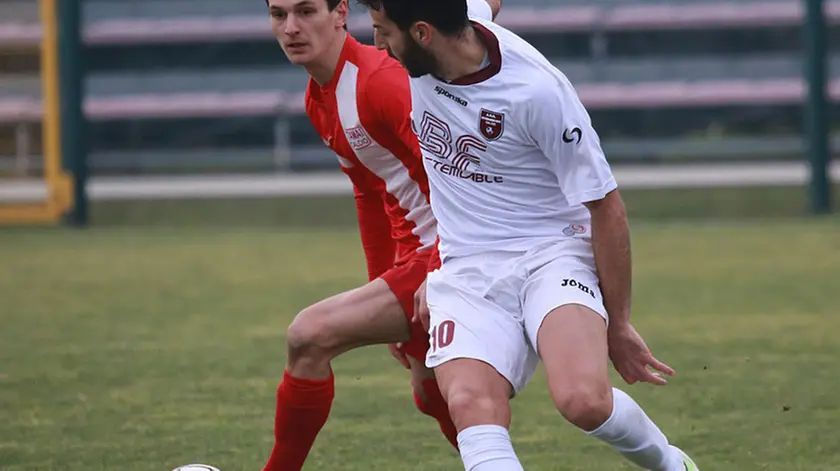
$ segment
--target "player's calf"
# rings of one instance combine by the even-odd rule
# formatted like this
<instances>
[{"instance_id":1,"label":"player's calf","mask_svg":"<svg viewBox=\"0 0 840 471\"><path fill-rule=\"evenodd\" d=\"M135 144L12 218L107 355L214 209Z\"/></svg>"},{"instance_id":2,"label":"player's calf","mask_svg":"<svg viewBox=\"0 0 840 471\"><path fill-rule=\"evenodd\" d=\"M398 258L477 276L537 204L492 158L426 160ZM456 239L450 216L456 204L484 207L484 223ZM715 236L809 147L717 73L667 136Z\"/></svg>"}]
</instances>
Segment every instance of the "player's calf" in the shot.
<instances>
[{"instance_id":1,"label":"player's calf","mask_svg":"<svg viewBox=\"0 0 840 471\"><path fill-rule=\"evenodd\" d=\"M300 471L318 434L327 421L334 396L334 381L329 362L336 356L348 350L364 345L403 342L409 339L409 326L399 301L383 280L377 280L360 288L331 297L301 311L287 331L288 358L284 377L278 387L274 429L275 443L264 471Z\"/></svg>"}]
</instances>

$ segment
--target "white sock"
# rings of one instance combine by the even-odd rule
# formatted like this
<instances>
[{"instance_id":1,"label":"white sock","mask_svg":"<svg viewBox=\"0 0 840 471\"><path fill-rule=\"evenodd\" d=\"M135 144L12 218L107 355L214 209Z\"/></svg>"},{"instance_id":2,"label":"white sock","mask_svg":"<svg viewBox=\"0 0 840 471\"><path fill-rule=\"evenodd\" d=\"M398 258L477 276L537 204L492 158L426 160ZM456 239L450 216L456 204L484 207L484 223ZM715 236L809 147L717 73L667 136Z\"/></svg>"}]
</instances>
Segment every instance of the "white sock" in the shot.
<instances>
[{"instance_id":1,"label":"white sock","mask_svg":"<svg viewBox=\"0 0 840 471\"><path fill-rule=\"evenodd\" d=\"M684 471L683 461L678 452L670 446L666 437L631 397L619 389L613 388L613 413L599 428L587 433L609 444L629 460L644 469L654 471Z\"/></svg>"},{"instance_id":2,"label":"white sock","mask_svg":"<svg viewBox=\"0 0 840 471\"><path fill-rule=\"evenodd\" d=\"M514 452L508 431L503 427L495 425L480 425L466 428L459 433L457 437L461 456L466 471L523 471L523 468Z\"/></svg>"}]
</instances>

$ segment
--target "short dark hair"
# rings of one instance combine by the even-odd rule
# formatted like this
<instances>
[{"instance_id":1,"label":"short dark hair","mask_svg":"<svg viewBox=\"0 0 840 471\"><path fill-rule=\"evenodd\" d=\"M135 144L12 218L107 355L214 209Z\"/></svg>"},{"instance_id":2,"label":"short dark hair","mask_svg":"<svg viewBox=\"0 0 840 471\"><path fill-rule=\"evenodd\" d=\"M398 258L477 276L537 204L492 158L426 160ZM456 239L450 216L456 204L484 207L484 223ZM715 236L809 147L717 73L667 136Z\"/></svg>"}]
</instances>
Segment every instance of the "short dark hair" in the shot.
<instances>
[{"instance_id":1,"label":"short dark hair","mask_svg":"<svg viewBox=\"0 0 840 471\"><path fill-rule=\"evenodd\" d=\"M406 31L415 23L421 21L428 23L445 35L453 36L461 33L469 24L467 8L467 0L358 0L358 4L380 11L384 10L388 18L395 23L400 30Z\"/></svg>"},{"instance_id":2,"label":"short dark hair","mask_svg":"<svg viewBox=\"0 0 840 471\"><path fill-rule=\"evenodd\" d=\"M339 4L342 0L326 0L327 6L328 6L328 10L331 11L335 9ZM348 27L346 23L344 26L344 30L347 31ZM269 6L269 0L265 0L266 5Z\"/></svg>"},{"instance_id":3,"label":"short dark hair","mask_svg":"<svg viewBox=\"0 0 840 471\"><path fill-rule=\"evenodd\" d=\"M327 5L329 10L331 11L335 9L341 1L342 0L326 0ZM266 5L268 6L269 4L269 0L265 0Z\"/></svg>"}]
</instances>

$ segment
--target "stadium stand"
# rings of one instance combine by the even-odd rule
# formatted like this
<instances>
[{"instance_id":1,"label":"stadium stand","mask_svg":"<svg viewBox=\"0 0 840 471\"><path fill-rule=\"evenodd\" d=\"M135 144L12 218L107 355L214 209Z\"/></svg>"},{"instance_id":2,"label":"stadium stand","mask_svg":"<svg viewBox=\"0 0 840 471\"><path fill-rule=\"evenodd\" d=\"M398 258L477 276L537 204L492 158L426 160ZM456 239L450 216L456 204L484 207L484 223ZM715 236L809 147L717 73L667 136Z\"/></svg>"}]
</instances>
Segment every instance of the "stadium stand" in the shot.
<instances>
[{"instance_id":1,"label":"stadium stand","mask_svg":"<svg viewBox=\"0 0 840 471\"><path fill-rule=\"evenodd\" d=\"M801 153L802 56L800 26L802 10L799 2L788 0L747 1L629 0L506 0L499 22L524 35L572 79L589 108L613 159L640 161L679 159L789 158ZM302 70L289 66L272 37L263 1L251 0L86 0L84 6L87 77L86 111L91 120L89 141L94 173L124 173L318 168L334 164L334 158L322 145L302 114L302 96L307 77ZM30 0L0 0L0 42L11 52L0 54L0 156L9 155L38 133L40 114L40 82L37 72L37 3ZM840 0L826 0L830 23L832 122L840 122ZM354 12L350 29L364 41L370 41L369 23L364 12Z\"/></svg>"}]
</instances>

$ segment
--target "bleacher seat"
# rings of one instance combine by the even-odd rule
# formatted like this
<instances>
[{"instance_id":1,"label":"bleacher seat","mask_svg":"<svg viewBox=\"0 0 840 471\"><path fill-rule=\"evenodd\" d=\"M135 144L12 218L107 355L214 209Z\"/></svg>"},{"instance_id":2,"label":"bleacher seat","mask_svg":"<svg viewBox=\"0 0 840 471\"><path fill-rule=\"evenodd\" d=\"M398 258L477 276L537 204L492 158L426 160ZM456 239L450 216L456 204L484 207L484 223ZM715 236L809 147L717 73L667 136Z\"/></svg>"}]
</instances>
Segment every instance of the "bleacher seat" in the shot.
<instances>
[{"instance_id":1,"label":"bleacher seat","mask_svg":"<svg viewBox=\"0 0 840 471\"><path fill-rule=\"evenodd\" d=\"M35 97L40 96L41 92L40 76L36 75L6 74L4 73L0 75L0 99L7 97L12 97L30 96Z\"/></svg>"},{"instance_id":2,"label":"bleacher seat","mask_svg":"<svg viewBox=\"0 0 840 471\"><path fill-rule=\"evenodd\" d=\"M37 0L0 0L0 22L5 23L33 23L39 21L39 9Z\"/></svg>"},{"instance_id":3,"label":"bleacher seat","mask_svg":"<svg viewBox=\"0 0 840 471\"><path fill-rule=\"evenodd\" d=\"M303 115L277 120L282 110L300 113L300 95L309 79L304 69L287 64L269 29L263 0L82 0L90 71L85 81L93 123L91 127L92 165L99 169L141 171L151 168L206 167L244 168L275 165L273 152L285 125L295 146L291 165L301 167L336 164ZM751 136L734 145L731 137L717 148L684 147L680 134L741 121L790 124L792 118L768 109L779 104L786 109L795 98L803 71L801 50L791 35L800 21L794 8L800 0L506 0L500 22L527 36L595 103L590 108L599 122L607 150L612 156L648 159L694 152L717 156L775 152L781 157L799 150L782 147ZM41 86L37 71L37 36L28 33L29 60L0 56L0 127L0 154L9 154L16 125L39 119ZM38 22L38 0L0 0L0 37L15 42L16 26ZM734 106L754 106L752 80L771 81L759 90L771 105L744 112L720 113L711 106L728 107L739 95L748 97ZM351 31L365 41L371 39L368 16L351 0ZM602 27L607 31L607 58L592 57L590 46L594 31ZM716 92L692 94L679 82L715 82L718 87L695 87ZM836 85L840 79L840 49L831 57L829 69ZM827 10L837 23L840 0L828 0ZM652 9L650 5L677 6L695 13L686 17L672 8ZM669 44L668 33L683 39L670 41L681 48L654 47ZM759 10L754 2L779 2ZM703 96L703 101L681 100L693 96ZM772 79L788 79L778 88ZM687 30L698 39L685 40ZM798 143L792 135L779 137ZM695 19L701 27L687 27ZM836 98L838 85L830 86Z\"/></svg>"},{"instance_id":4,"label":"bleacher seat","mask_svg":"<svg viewBox=\"0 0 840 471\"><path fill-rule=\"evenodd\" d=\"M84 12L88 21L94 21L110 19L141 19L229 15L237 16L244 15L265 14L265 5L258 0L93 0L86 0ZM555 7L566 4L579 5L588 5L595 4L607 6L618 6L638 2L639 0L505 0L505 8L536 8ZM646 3L679 4L696 4L696 0L640 0ZM351 11L360 9L353 0L349 0ZM734 0L744 2L753 0Z\"/></svg>"},{"instance_id":5,"label":"bleacher seat","mask_svg":"<svg viewBox=\"0 0 840 471\"><path fill-rule=\"evenodd\" d=\"M267 14L265 4L259 0L115 0L88 0L83 3L85 21L90 22L115 19L145 19L191 17L214 17L262 15Z\"/></svg>"},{"instance_id":6,"label":"bleacher seat","mask_svg":"<svg viewBox=\"0 0 840 471\"><path fill-rule=\"evenodd\" d=\"M790 78L800 76L802 72L801 57L786 55L737 57L611 59L601 62L585 60L554 60L555 64L576 84L613 82L630 83L668 81L697 81L739 79ZM169 94L195 92L227 93L232 92L269 91L303 92L309 77L302 68L290 66L210 70L171 70L140 72L102 72L91 74L87 80L87 95L100 97L140 94ZM40 78L35 75L0 75L0 97L21 96L40 96ZM834 55L829 62L832 77L840 77L840 55Z\"/></svg>"},{"instance_id":7,"label":"bleacher seat","mask_svg":"<svg viewBox=\"0 0 840 471\"><path fill-rule=\"evenodd\" d=\"M130 74L112 73L91 75L87 82L89 94L100 96L111 96L115 95L157 93L165 94L191 92L210 92L223 93L254 90L259 91L278 90L295 92L304 90L309 76L303 69L295 67L277 67L275 68L254 68L212 71L190 71L135 73Z\"/></svg>"}]
</instances>

